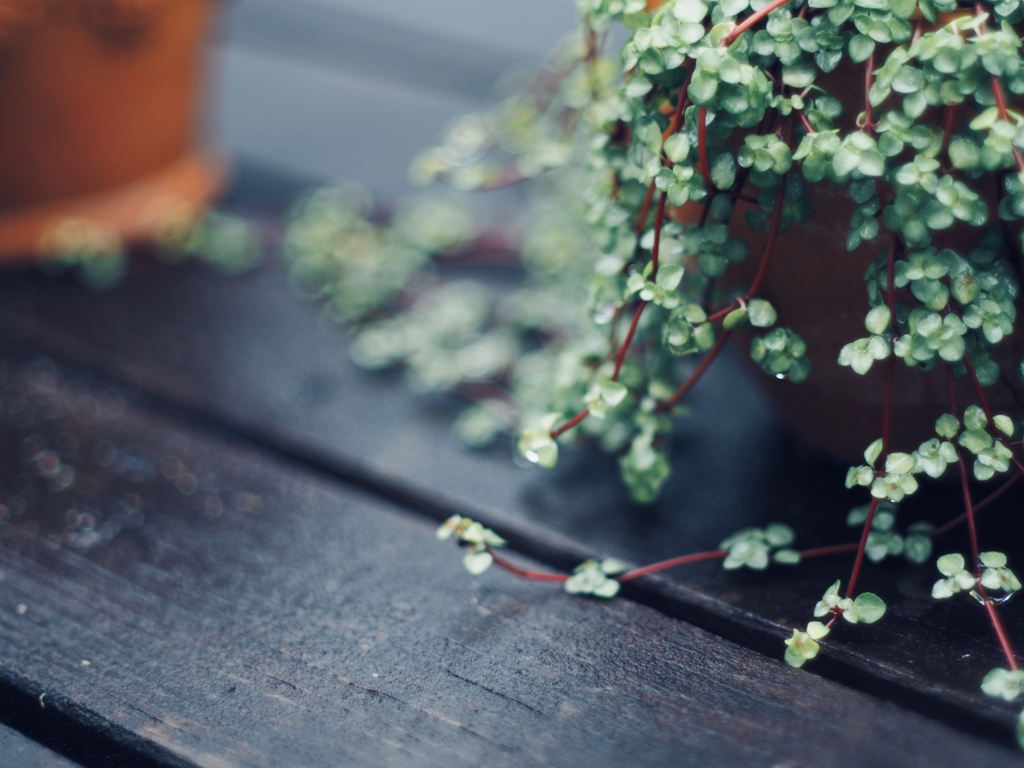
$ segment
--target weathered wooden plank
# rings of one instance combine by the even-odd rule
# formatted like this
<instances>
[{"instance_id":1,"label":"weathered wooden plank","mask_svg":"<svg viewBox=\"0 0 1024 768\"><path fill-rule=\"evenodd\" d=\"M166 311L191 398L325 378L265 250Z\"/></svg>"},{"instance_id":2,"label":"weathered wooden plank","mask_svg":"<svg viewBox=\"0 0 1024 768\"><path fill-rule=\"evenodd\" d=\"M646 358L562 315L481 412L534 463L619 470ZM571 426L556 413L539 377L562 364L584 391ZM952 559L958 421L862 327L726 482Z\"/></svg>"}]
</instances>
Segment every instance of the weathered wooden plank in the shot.
<instances>
[{"instance_id":1,"label":"weathered wooden plank","mask_svg":"<svg viewBox=\"0 0 1024 768\"><path fill-rule=\"evenodd\" d=\"M580 600L535 584L467 578L451 565L454 553L431 539L431 523L244 444L190 429L142 407L125 390L76 376L51 361L6 355L0 395L0 461L14 470L0 475L3 520L0 530L0 700L44 698L38 718L64 718L104 732L109 752L80 759L90 765L280 766L546 764L711 765L774 764L826 766L936 764L1005 765L1023 761L1016 753L819 677L807 675L633 602Z\"/></svg>"},{"instance_id":2,"label":"weathered wooden plank","mask_svg":"<svg viewBox=\"0 0 1024 768\"><path fill-rule=\"evenodd\" d=\"M45 747L28 739L20 733L0 724L0 767L5 768L76 768L76 764Z\"/></svg>"},{"instance_id":3,"label":"weathered wooden plank","mask_svg":"<svg viewBox=\"0 0 1024 768\"><path fill-rule=\"evenodd\" d=\"M841 471L807 455L781 432L750 382L734 368L721 369L695 396L696 416L684 426L675 477L662 504L654 509L636 509L623 497L610 459L571 451L559 471L551 475L514 468L504 450L478 455L462 451L448 432L451 404L443 399L410 397L398 379L355 372L345 359L340 335L289 294L279 268L273 266L233 281L216 279L199 270L152 270L136 275L115 291L95 296L70 283L25 276L5 282L0 332L104 372L307 460L398 495L408 490L437 514L466 509L502 528L519 547L565 568L594 551L641 563L716 546L724 536L747 525L782 519L796 526L806 547L852 539L842 522L847 509L862 498L842 491ZM935 575L927 568L901 570L881 566L865 574L862 588L879 590L891 605L890 616L879 625L835 633L817 670L967 727L1008 736L1016 715L1012 708L981 695L977 684L988 669L1001 663L998 649L973 602L940 605L928 597ZM849 558L770 575L723 574L714 564L697 566L631 589L632 596L777 657L788 626L804 625L823 589L849 569ZM1010 536L1017 499L1004 505L1003 521L990 512L985 534L1014 550L1020 537ZM956 513L942 488L937 502L917 511L940 520ZM1014 637L1024 636L1022 617L1012 602L1004 613ZM963 549L963 542L951 536L941 547Z\"/></svg>"}]
</instances>

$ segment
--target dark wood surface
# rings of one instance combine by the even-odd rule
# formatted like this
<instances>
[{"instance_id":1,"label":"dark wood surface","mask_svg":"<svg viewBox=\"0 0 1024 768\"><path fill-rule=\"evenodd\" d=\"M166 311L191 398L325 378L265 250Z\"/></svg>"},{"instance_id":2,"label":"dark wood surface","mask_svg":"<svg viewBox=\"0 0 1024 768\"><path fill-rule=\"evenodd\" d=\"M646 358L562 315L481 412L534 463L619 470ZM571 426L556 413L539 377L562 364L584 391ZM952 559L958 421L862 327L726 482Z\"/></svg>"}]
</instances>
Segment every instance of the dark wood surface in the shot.
<instances>
[{"instance_id":1,"label":"dark wood surface","mask_svg":"<svg viewBox=\"0 0 1024 768\"><path fill-rule=\"evenodd\" d=\"M5 757L1 758L6 765L19 766L19 768L73 768L76 764L31 740L22 734L3 725L0 725L0 753Z\"/></svg>"},{"instance_id":2,"label":"dark wood surface","mask_svg":"<svg viewBox=\"0 0 1024 768\"><path fill-rule=\"evenodd\" d=\"M345 356L343 334L288 291L280 263L272 258L260 272L223 280L197 268L145 268L111 292L83 292L76 283L26 275L7 280L0 326L28 346L75 363L145 393L169 411L236 434L440 519L454 511L466 512L495 526L525 553L566 569L594 553L644 563L683 553L716 548L721 539L744 526L782 520L797 528L802 547L853 541L855 534L843 524L846 510L863 499L842 489L842 470L805 453L778 425L748 374L729 365L717 369L693 400L696 416L682 424L676 472L662 502L652 509L631 506L620 488L612 460L584 449L567 452L565 464L555 474L512 465L508 446L483 454L463 451L449 431L456 403L443 398L411 396L397 376L370 375L354 369ZM886 621L872 627L846 628L829 638L827 655L814 665L817 671L957 724L997 735L1010 733L1015 712L981 694L977 684L988 669L1001 663L998 649L970 601L938 603L928 596L936 575L929 566L914 568L895 563L868 569L863 584L884 594L892 609ZM631 586L629 596L779 659L790 627L806 624L816 599L835 578L845 578L853 558L846 556L776 571L767 590L760 575L723 573L717 563L695 566ZM937 523L959 512L947 488L940 488L907 509L908 519L929 513ZM983 532L994 542L1007 540L1021 497L1014 496L989 515ZM1012 631L1022 631L1021 617L1011 602L1005 612ZM938 545L953 550L965 546L954 532Z\"/></svg>"},{"instance_id":3,"label":"dark wood surface","mask_svg":"<svg viewBox=\"0 0 1024 768\"><path fill-rule=\"evenodd\" d=\"M331 475L149 402L149 398L44 356L4 346L2 461L21 470L3 477L4 517L0 542L0 665L6 714L23 730L86 765L462 765L497 764L809 765L1007 764L1016 753L820 676L807 674L629 599L606 602L572 598L544 585L507 580L491 573L474 580L462 572L449 549L433 540L431 517L387 503Z\"/></svg>"},{"instance_id":4,"label":"dark wood surface","mask_svg":"<svg viewBox=\"0 0 1024 768\"><path fill-rule=\"evenodd\" d=\"M482 454L464 451L450 434L453 399L411 395L398 375L366 375L347 362L342 332L288 291L283 263L272 247L266 265L247 275L226 279L195 265L167 267L140 256L131 275L115 289L95 294L70 279L16 271L0 278L0 631L0 766L130 766L567 765L1014 765L1024 761L1011 744L1015 710L982 696L977 682L1001 657L975 605L930 601L931 566L869 568L862 583L888 599L891 613L878 625L834 633L817 663L799 672L782 664L782 639L808 620L817 597L850 566L842 557L757 577L706 564L634 583L613 603L574 598L549 585L521 582L497 571L469 578L452 546L436 543L430 530L453 511L478 516L506 534L517 562L567 569L594 553L639 563L712 547L738 528L776 520L792 523L806 546L852 540L841 519L860 496L842 491L842 470L810 455L786 433L746 371L727 361L694 394L695 416L679 430L676 473L662 503L647 509L630 504L616 482L613 462L580 446L552 474L514 465L508 444ZM455 112L478 105L488 67L536 54L527 24L503 23L508 45L461 0L438 3L435 16L416 3L304 0L283 20L273 2L235 3L224 49L220 122L227 142L262 162L241 162L225 206L261 216L270 237L301 184L266 167L349 174L390 195L404 186L404 163ZM1020 546L1014 527L1019 496L986 513L987 546ZM908 513L942 521L957 511L941 488ZM1004 612L1015 638L1024 638L1024 617L1014 602ZM964 548L955 532L939 547ZM396 104L416 120L392 120Z\"/></svg>"}]
</instances>

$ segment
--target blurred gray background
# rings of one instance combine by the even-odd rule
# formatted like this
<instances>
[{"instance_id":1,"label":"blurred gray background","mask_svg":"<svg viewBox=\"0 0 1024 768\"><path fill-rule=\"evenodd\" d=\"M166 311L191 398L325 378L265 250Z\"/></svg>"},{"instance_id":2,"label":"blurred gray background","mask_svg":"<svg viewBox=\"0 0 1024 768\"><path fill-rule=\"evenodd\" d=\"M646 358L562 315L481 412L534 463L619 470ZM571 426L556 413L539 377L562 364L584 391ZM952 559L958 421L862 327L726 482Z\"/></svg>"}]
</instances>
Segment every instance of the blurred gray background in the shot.
<instances>
[{"instance_id":1,"label":"blurred gray background","mask_svg":"<svg viewBox=\"0 0 1024 768\"><path fill-rule=\"evenodd\" d=\"M449 119L487 104L495 79L512 68L539 65L552 45L577 29L573 0L235 0L225 3L212 70L208 116L212 136L241 158L311 179L349 178L362 182L381 195L391 196L409 189L403 170L418 150L430 146Z\"/></svg>"}]
</instances>

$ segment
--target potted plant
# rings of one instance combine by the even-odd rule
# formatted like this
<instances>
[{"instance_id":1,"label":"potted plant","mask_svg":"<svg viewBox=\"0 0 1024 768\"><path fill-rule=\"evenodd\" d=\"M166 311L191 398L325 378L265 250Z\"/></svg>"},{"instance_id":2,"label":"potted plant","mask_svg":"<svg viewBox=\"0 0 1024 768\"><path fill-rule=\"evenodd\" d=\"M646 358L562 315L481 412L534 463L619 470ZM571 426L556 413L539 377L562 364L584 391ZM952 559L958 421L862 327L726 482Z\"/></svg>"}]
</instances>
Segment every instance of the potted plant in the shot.
<instances>
[{"instance_id":1,"label":"potted plant","mask_svg":"<svg viewBox=\"0 0 1024 768\"><path fill-rule=\"evenodd\" d=\"M584 32L534 84L488 115L468 117L413 165L416 176L484 189L529 179L536 187L533 215L520 247L526 275L522 287L494 300L478 285L436 279L444 264L473 261L474 218L434 200L396 214L388 229L366 219L367 202L352 190L321 192L297 208L287 239L294 279L354 326L353 356L370 368L404 364L417 388L468 391L478 400L459 422L470 442L483 442L505 427L515 433L520 454L540 466L554 467L563 443L582 436L618 455L623 480L638 501L652 501L670 473L670 439L687 395L728 343L739 341L801 423L824 427L809 439L850 462L846 486L863 489L864 504L850 514L861 531L850 573L827 589L786 644L785 661L798 667L818 654L820 641L838 625L876 622L886 611L882 597L856 590L863 564L896 554L937 565L936 600L970 593L982 604L1006 661L981 682L989 695L1019 701L1024 680L997 604L1021 587L1003 552L980 550L976 517L985 493L998 494L1024 476L1022 362L1018 319L1024 204L1024 63L1018 29L1024 9L1016 0L960 6L949 0L583 0ZM717 548L626 572L614 561L584 563L573 575L525 572L496 553L502 538L474 521L453 517L438 532L467 546L466 567L475 574L495 563L520 575L562 582L569 591L611 597L622 582L696 560L719 559L727 569L796 563L812 554L792 547L793 531L783 524L741 531ZM899 507L925 479L953 482L964 503L943 525L896 526ZM961 551L932 553L932 539L959 526L965 531ZM626 30L625 44L608 59L602 49L616 23Z\"/></svg>"},{"instance_id":2,"label":"potted plant","mask_svg":"<svg viewBox=\"0 0 1024 768\"><path fill-rule=\"evenodd\" d=\"M206 50L216 0L75 0L71 2L24 0L0 5L0 93L5 106L0 123L0 259L11 261L37 260L74 251L89 251L97 258L117 251L119 244L149 237L187 210L206 204L221 187L226 165L202 142L199 117Z\"/></svg>"}]
</instances>

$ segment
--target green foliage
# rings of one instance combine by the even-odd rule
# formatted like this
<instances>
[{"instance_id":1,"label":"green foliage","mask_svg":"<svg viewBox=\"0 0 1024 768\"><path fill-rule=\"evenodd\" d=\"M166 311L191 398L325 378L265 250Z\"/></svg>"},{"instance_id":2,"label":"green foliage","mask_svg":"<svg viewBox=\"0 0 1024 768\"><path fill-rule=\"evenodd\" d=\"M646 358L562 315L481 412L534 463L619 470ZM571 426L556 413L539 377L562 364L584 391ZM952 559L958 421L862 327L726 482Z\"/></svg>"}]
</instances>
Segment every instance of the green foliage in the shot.
<instances>
[{"instance_id":1,"label":"green foliage","mask_svg":"<svg viewBox=\"0 0 1024 768\"><path fill-rule=\"evenodd\" d=\"M626 567L622 562L611 558L599 561L591 559L584 562L575 568L572 575L564 583L564 590L571 594L583 594L608 599L618 594L621 585L617 580L608 577L626 572Z\"/></svg>"},{"instance_id":2,"label":"green foliage","mask_svg":"<svg viewBox=\"0 0 1024 768\"><path fill-rule=\"evenodd\" d=\"M488 569L493 563L493 557L488 548L505 546L505 540L478 522L459 515L452 515L436 530L436 539L447 540L453 538L467 549L463 557L463 565L470 574L479 575Z\"/></svg>"},{"instance_id":3,"label":"green foliage","mask_svg":"<svg viewBox=\"0 0 1024 768\"><path fill-rule=\"evenodd\" d=\"M746 528L728 537L719 544L719 549L729 551L722 565L727 571L746 567L755 570L765 570L772 561L778 564L791 565L799 564L801 558L798 552L790 547L795 542L795 533L790 526L780 523L774 523L762 528Z\"/></svg>"},{"instance_id":4,"label":"green foliage","mask_svg":"<svg viewBox=\"0 0 1024 768\"><path fill-rule=\"evenodd\" d=\"M805 630L794 629L792 636L785 641L787 648L785 654L785 662L790 666L798 668L803 666L806 662L815 659L820 650L819 640L823 639L831 631L826 625L817 621L810 621Z\"/></svg>"},{"instance_id":5,"label":"green foliage","mask_svg":"<svg viewBox=\"0 0 1024 768\"><path fill-rule=\"evenodd\" d=\"M919 522L908 527L906 535L901 534L895 529L897 506L886 502L882 502L877 505L865 546L865 556L872 562L878 563L891 556L896 557L903 556L911 563L920 564L928 560L932 549L931 532L932 528L931 524ZM870 505L862 505L852 509L847 516L847 524L854 527L860 527L866 522Z\"/></svg>"},{"instance_id":6,"label":"green foliage","mask_svg":"<svg viewBox=\"0 0 1024 768\"><path fill-rule=\"evenodd\" d=\"M357 194L324 192L297 209L287 237L294 283L352 325L352 355L365 367L402 367L417 389L463 393L480 388L486 398L460 419L459 430L472 445L485 445L504 429L526 461L552 469L566 443L584 438L617 457L620 474L634 501L654 502L671 474L674 431L684 397L728 339L747 338L751 361L786 387L811 376L808 347L830 307L798 328L763 279L779 261L779 237L815 250L815 227L838 226L848 254L820 253L820 259L874 258L864 273L863 330L840 345L836 364L873 386L905 366L940 379L941 389L957 399L916 446L878 437L846 475L846 485L872 500L875 511L857 565L901 557L918 565L934 557L930 523L897 528L896 509L926 482L969 470L977 482L998 481L1020 466L1020 412L992 412L985 390L1024 375L1024 365L1003 352L1016 329L1024 219L1024 117L1024 56L1016 27L1024 20L1024 2L1005 0L964 9L951 21L938 15L958 11L952 0L793 0L768 12L765 0L669 0L649 10L645 0L577 0L588 34L576 36L536 82L486 113L460 119L414 163L413 178L474 190L529 180L519 285L484 291L449 278L449 268L480 255L480 219L439 203L395 214L388 229ZM883 600L870 592L842 597L837 580L814 606L817 619L787 639L786 662L797 667L818 655L821 641L837 621L870 625L886 612ZM969 566L958 553L940 556L933 596L1012 594L1021 585L1000 554L987 552ZM726 570L800 562L787 526L743 529L720 544ZM588 560L565 583L569 591L609 597L619 590L613 566ZM865 92L837 93L832 75L844 62L857 68ZM823 195L849 202L849 220L822 223ZM995 676L987 688L1019 691L1020 681ZM853 509L848 522L864 528L870 503ZM897 435L898 407L877 434ZM478 570L488 550L473 543ZM970 385L947 387L946 375Z\"/></svg>"},{"instance_id":7,"label":"green foliage","mask_svg":"<svg viewBox=\"0 0 1024 768\"><path fill-rule=\"evenodd\" d=\"M994 668L987 673L981 684L982 691L987 695L1009 701L1018 699L1024 689L1024 670L1009 670L1001 668Z\"/></svg>"},{"instance_id":8,"label":"green foliage","mask_svg":"<svg viewBox=\"0 0 1024 768\"><path fill-rule=\"evenodd\" d=\"M831 615L840 615L849 623L858 623L871 624L881 619L886 610L886 604L876 595L869 592L862 593L855 598L839 597L840 581L836 580L826 591L822 598L816 605L813 612L816 619Z\"/></svg>"}]
</instances>

